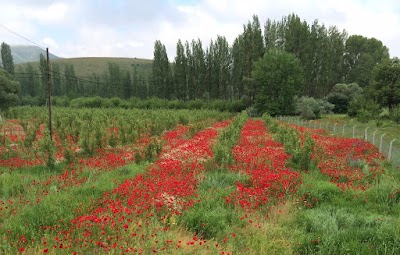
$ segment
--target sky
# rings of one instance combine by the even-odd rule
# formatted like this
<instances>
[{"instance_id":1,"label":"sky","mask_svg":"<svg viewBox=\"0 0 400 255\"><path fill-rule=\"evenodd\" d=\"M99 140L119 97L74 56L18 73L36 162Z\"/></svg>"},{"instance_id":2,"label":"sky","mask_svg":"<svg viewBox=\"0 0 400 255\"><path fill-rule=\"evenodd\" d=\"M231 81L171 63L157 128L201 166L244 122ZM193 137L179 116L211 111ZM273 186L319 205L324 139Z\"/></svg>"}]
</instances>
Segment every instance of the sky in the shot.
<instances>
[{"instance_id":1,"label":"sky","mask_svg":"<svg viewBox=\"0 0 400 255\"><path fill-rule=\"evenodd\" d=\"M392 57L400 57L400 0L394 0L231 0L12 0L0 0L1 11L0 20L0 42L5 42L11 45L30 45L31 43L5 30L3 26L44 47L48 47L51 53L64 58L83 57L122 57L153 58L154 41L159 40L166 46L169 58L173 60L178 39L185 41L200 38L205 46L218 35L225 36L230 43L243 31L243 25L249 21L254 14L259 16L262 26L268 18L272 20L279 20L284 16L294 13L310 24L316 19L326 26L336 26L341 30L345 29L349 35L356 34L379 39L388 47Z\"/></svg>"}]
</instances>

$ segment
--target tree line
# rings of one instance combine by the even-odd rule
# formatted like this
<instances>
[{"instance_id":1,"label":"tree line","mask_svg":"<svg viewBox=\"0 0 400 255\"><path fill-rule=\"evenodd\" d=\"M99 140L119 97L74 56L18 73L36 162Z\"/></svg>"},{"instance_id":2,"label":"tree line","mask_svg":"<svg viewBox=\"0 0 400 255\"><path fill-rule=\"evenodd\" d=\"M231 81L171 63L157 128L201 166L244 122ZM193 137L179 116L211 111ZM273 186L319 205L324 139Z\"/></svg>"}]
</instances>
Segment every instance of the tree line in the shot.
<instances>
[{"instance_id":1,"label":"tree line","mask_svg":"<svg viewBox=\"0 0 400 255\"><path fill-rule=\"evenodd\" d=\"M108 63L108 69L102 73L94 73L87 77L77 77L75 70L74 65L70 64L64 66L55 63L51 64L52 96L65 96L71 98L86 96L99 96L107 98L115 97L119 97L123 99L127 99L131 97L146 98L153 96L151 93L151 85L149 81L148 74L135 65L132 71L126 70L122 70L118 64L114 63ZM15 78L20 82L21 86L20 97L34 97L45 100L47 91L47 79L46 74L47 70L45 57L41 55L38 70L33 64L29 63L24 66L17 66L15 74Z\"/></svg>"},{"instance_id":2,"label":"tree line","mask_svg":"<svg viewBox=\"0 0 400 255\"><path fill-rule=\"evenodd\" d=\"M316 20L311 24L301 20L299 16L291 14L278 21L267 20L262 28L258 16L254 16L248 23L243 26L243 32L237 36L232 45L229 44L224 36L219 36L205 48L200 40L182 43L179 39L176 48L176 57L170 66L164 44L156 40L154 47L153 80L158 89L157 96L164 98L170 98L187 99L207 97L225 99L237 99L244 96L250 99L254 98L256 91L255 85L250 78L255 63L267 52L274 50L281 50L293 54L300 62L304 75L303 83L298 85L301 89L301 95L319 98L326 96L337 83L357 83L363 88L369 84L372 78L372 70L379 64L389 59L388 48L379 40L358 35L348 36L347 31L341 31L335 26L327 27Z\"/></svg>"},{"instance_id":3,"label":"tree line","mask_svg":"<svg viewBox=\"0 0 400 255\"><path fill-rule=\"evenodd\" d=\"M62 67L52 63L51 71L53 95L72 98L83 96L119 97L123 99L134 97L145 99L155 97L170 100L178 99L184 101L198 99L244 100L251 104L257 104L256 96L260 93L272 94L279 90L282 95L288 91L277 88L260 85L262 70L255 71L261 64L255 64L266 55L271 54L264 66L271 68L280 68L276 57L285 59L296 65L285 65L288 69L277 72L281 78L280 82L288 82L294 87L292 95L323 98L333 91L336 84L358 84L363 90L372 84L385 88L385 84L374 80L379 73L374 69L382 65L390 66L390 58L388 49L380 40L359 35L348 35L345 30L341 31L335 26L326 27L317 20L309 24L293 13L278 20L266 20L263 26L256 14L243 26L243 30L230 45L226 38L219 35L205 46L200 39L189 41L177 41L175 59L169 59L165 45L158 39L154 45L154 58L151 73L146 73L136 67L131 71L122 70L116 63L108 63L108 70L101 74L93 74L89 77L77 77L73 64ZM46 74L46 60L41 56L38 70L31 64L27 64L25 68L18 66L14 75L14 67L8 56L3 59L3 66L21 85L20 96L36 97L45 99ZM302 74L299 76L295 75L296 84L284 78L292 67ZM274 70L269 70L270 81L277 77ZM387 99L392 106L396 104L397 100ZM274 54L277 52L285 52L297 59L283 54ZM382 96L373 89L376 99ZM275 102L275 98L271 97L266 101Z\"/></svg>"}]
</instances>

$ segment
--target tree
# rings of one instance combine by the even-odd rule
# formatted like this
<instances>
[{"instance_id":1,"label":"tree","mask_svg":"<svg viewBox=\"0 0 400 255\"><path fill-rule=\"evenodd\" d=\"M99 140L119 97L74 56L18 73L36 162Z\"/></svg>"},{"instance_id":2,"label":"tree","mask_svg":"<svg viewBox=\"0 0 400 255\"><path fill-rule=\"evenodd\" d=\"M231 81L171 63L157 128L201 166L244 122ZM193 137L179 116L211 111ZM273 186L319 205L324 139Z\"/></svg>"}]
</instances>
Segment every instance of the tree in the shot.
<instances>
[{"instance_id":1,"label":"tree","mask_svg":"<svg viewBox=\"0 0 400 255\"><path fill-rule=\"evenodd\" d=\"M371 93L374 99L378 102L384 107L389 107L390 110L396 105L400 104L400 60L397 58L391 59L393 60L383 62L382 64L378 65L373 74L373 81L370 89L373 90L369 93Z\"/></svg>"},{"instance_id":2,"label":"tree","mask_svg":"<svg viewBox=\"0 0 400 255\"><path fill-rule=\"evenodd\" d=\"M39 87L40 82L39 75L36 70L31 64L32 63L28 63L26 67L26 69L25 73L28 75L24 76L28 78L28 79L26 82L26 86L28 94L26 95L29 95L33 97L35 97L39 95L39 90L38 92L40 85Z\"/></svg>"},{"instance_id":3,"label":"tree","mask_svg":"<svg viewBox=\"0 0 400 255\"><path fill-rule=\"evenodd\" d=\"M254 15L252 22L249 21L243 28L243 33L238 36L234 41L233 45L231 49L231 57L232 65L230 69L231 73L231 80L229 88L231 96L231 99L234 95L237 98L241 97L245 94L250 97L252 96L246 93L252 89L245 86L249 84L244 79L244 77L250 77L252 69L254 63L264 55L265 51L264 40L258 16Z\"/></svg>"},{"instance_id":4,"label":"tree","mask_svg":"<svg viewBox=\"0 0 400 255\"><path fill-rule=\"evenodd\" d=\"M176 94L175 95L177 99L184 100L186 99L187 91L187 58L186 58L184 45L182 43L180 39L177 44L176 54L174 66L174 78L176 90Z\"/></svg>"},{"instance_id":5,"label":"tree","mask_svg":"<svg viewBox=\"0 0 400 255\"><path fill-rule=\"evenodd\" d=\"M358 35L352 35L347 39L345 47L344 65L345 67L345 83L352 83L354 82L358 84L363 88L367 86L370 82L372 78L372 72L375 66L389 59L389 55L388 48L384 46L382 42L374 38L368 38Z\"/></svg>"},{"instance_id":6,"label":"tree","mask_svg":"<svg viewBox=\"0 0 400 255\"><path fill-rule=\"evenodd\" d=\"M244 58L243 35L239 35L234 41L231 51L232 57L232 67L231 82L233 87L234 93L237 97L239 97L243 96L244 92L244 85L243 80L244 72L243 68Z\"/></svg>"},{"instance_id":7,"label":"tree","mask_svg":"<svg viewBox=\"0 0 400 255\"><path fill-rule=\"evenodd\" d=\"M154 59L152 67L152 74L155 92L155 95L160 98L170 99L175 93L173 86L172 79L172 73L165 46L160 42L162 41L156 40L154 47Z\"/></svg>"},{"instance_id":8,"label":"tree","mask_svg":"<svg viewBox=\"0 0 400 255\"><path fill-rule=\"evenodd\" d=\"M14 76L14 64L11 49L9 45L3 42L1 45L1 55L2 63L4 70L10 74L12 76Z\"/></svg>"},{"instance_id":9,"label":"tree","mask_svg":"<svg viewBox=\"0 0 400 255\"><path fill-rule=\"evenodd\" d=\"M193 60L192 60L194 67L194 71L195 75L194 80L194 85L196 89L195 94L195 98L202 98L205 92L205 85L206 69L205 54L203 48L202 43L200 39L196 40L198 41L192 40L192 56Z\"/></svg>"},{"instance_id":10,"label":"tree","mask_svg":"<svg viewBox=\"0 0 400 255\"><path fill-rule=\"evenodd\" d=\"M78 80L75 73L74 67L71 63L71 65L66 65L65 68L64 72L65 80L65 94L69 97L74 97L78 95Z\"/></svg>"},{"instance_id":11,"label":"tree","mask_svg":"<svg viewBox=\"0 0 400 255\"><path fill-rule=\"evenodd\" d=\"M109 77L108 86L109 86L108 91L108 97L115 97L115 96L123 98L124 89L123 86L123 78L122 73L118 64L114 63L108 63L108 79Z\"/></svg>"},{"instance_id":12,"label":"tree","mask_svg":"<svg viewBox=\"0 0 400 255\"><path fill-rule=\"evenodd\" d=\"M123 90L124 90L123 94L123 98L126 99L130 98L132 95L132 81L131 76L129 71L126 71L125 76L123 82Z\"/></svg>"},{"instance_id":13,"label":"tree","mask_svg":"<svg viewBox=\"0 0 400 255\"><path fill-rule=\"evenodd\" d=\"M302 89L303 79L303 72L299 60L293 55L284 51L278 50L270 50L265 54L263 58L256 62L252 74L252 79L254 79L256 86L255 107L260 114L267 112L272 115L276 115L280 114L284 115L293 114L295 109L294 97L300 93Z\"/></svg>"},{"instance_id":14,"label":"tree","mask_svg":"<svg viewBox=\"0 0 400 255\"><path fill-rule=\"evenodd\" d=\"M60 68L58 64L53 64L52 67L52 76L53 80L52 89L52 94L55 96L61 96L62 94L62 82Z\"/></svg>"},{"instance_id":15,"label":"tree","mask_svg":"<svg viewBox=\"0 0 400 255\"><path fill-rule=\"evenodd\" d=\"M0 70L0 111L3 111L16 104L19 100L18 95L17 95L20 89L20 84L12 79L11 75L5 71L1 69Z\"/></svg>"},{"instance_id":16,"label":"tree","mask_svg":"<svg viewBox=\"0 0 400 255\"><path fill-rule=\"evenodd\" d=\"M227 89L230 78L231 56L230 52L229 45L226 38L222 36L218 36L216 41L210 43L209 50L210 55L208 57L210 58L208 62L211 79L209 80L211 84L210 97L216 99L224 99L228 96Z\"/></svg>"},{"instance_id":17,"label":"tree","mask_svg":"<svg viewBox=\"0 0 400 255\"><path fill-rule=\"evenodd\" d=\"M40 78L41 76L40 82L41 80L40 86L38 89L38 95L41 99L45 99L47 94L47 61L43 54L40 54L39 69L41 75Z\"/></svg>"},{"instance_id":18,"label":"tree","mask_svg":"<svg viewBox=\"0 0 400 255\"><path fill-rule=\"evenodd\" d=\"M187 63L186 70L186 98L184 98L189 100L194 98L196 89L195 86L195 70L193 53L191 49L190 45L188 41L187 40L185 44L186 52L186 59Z\"/></svg>"}]
</instances>

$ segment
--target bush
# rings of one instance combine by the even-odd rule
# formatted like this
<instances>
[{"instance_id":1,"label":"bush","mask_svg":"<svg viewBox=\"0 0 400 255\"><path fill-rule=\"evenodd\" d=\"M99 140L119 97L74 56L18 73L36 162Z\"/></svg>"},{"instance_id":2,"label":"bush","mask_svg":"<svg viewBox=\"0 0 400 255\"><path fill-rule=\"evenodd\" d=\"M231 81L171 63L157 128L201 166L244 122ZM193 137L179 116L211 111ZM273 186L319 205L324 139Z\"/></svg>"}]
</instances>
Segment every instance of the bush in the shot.
<instances>
[{"instance_id":1,"label":"bush","mask_svg":"<svg viewBox=\"0 0 400 255\"><path fill-rule=\"evenodd\" d=\"M379 118L380 108L380 106L376 103L373 101L367 101L370 103L367 103L364 107L357 111L356 119L361 122L367 123L368 122L371 120L374 120Z\"/></svg>"},{"instance_id":2,"label":"bush","mask_svg":"<svg viewBox=\"0 0 400 255\"><path fill-rule=\"evenodd\" d=\"M394 107L390 110L390 115L389 115L392 121L393 120L395 122L400 124L400 104Z\"/></svg>"},{"instance_id":3,"label":"bush","mask_svg":"<svg viewBox=\"0 0 400 255\"><path fill-rule=\"evenodd\" d=\"M21 104L24 106L42 106L46 104L46 99L44 98L28 96L23 96L21 99Z\"/></svg>"},{"instance_id":4,"label":"bush","mask_svg":"<svg viewBox=\"0 0 400 255\"><path fill-rule=\"evenodd\" d=\"M331 112L334 107L335 106L325 100L317 99L310 97L305 96L300 98L295 97L296 109L296 114L299 114L302 118L307 119L315 119L320 118L322 114L332 113Z\"/></svg>"},{"instance_id":5,"label":"bush","mask_svg":"<svg viewBox=\"0 0 400 255\"><path fill-rule=\"evenodd\" d=\"M108 103L107 100L98 96L94 97L86 97L88 98L83 97L72 99L70 102L70 106L76 108L95 108L106 107L107 103Z\"/></svg>"},{"instance_id":6,"label":"bush","mask_svg":"<svg viewBox=\"0 0 400 255\"><path fill-rule=\"evenodd\" d=\"M52 104L53 106L64 107L68 107L70 104L70 99L68 97L62 96L64 97L52 97Z\"/></svg>"},{"instance_id":7,"label":"bush","mask_svg":"<svg viewBox=\"0 0 400 255\"><path fill-rule=\"evenodd\" d=\"M348 111L348 107L351 100L356 96L361 94L363 90L362 89L359 85L355 83L350 83L352 84L336 84L333 88L331 92L327 95L326 100L330 103L334 105L333 113L345 113Z\"/></svg>"}]
</instances>

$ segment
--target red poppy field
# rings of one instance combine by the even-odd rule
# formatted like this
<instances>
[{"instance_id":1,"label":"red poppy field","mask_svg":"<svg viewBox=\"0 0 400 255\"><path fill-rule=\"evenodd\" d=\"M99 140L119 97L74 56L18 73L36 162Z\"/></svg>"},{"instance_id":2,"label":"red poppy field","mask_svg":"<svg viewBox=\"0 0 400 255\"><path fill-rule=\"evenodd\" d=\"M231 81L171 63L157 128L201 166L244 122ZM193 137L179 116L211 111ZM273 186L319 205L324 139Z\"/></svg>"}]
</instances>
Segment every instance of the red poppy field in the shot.
<instances>
[{"instance_id":1,"label":"red poppy field","mask_svg":"<svg viewBox=\"0 0 400 255\"><path fill-rule=\"evenodd\" d=\"M282 254L400 254L400 175L371 144L361 140L334 137L322 130L308 129L279 122L268 116L256 119L243 114L235 115L211 111L165 110L124 110L120 109L74 110L63 108L55 110L53 139L50 140L44 108L15 108L0 127L0 254Z\"/></svg>"}]
</instances>

